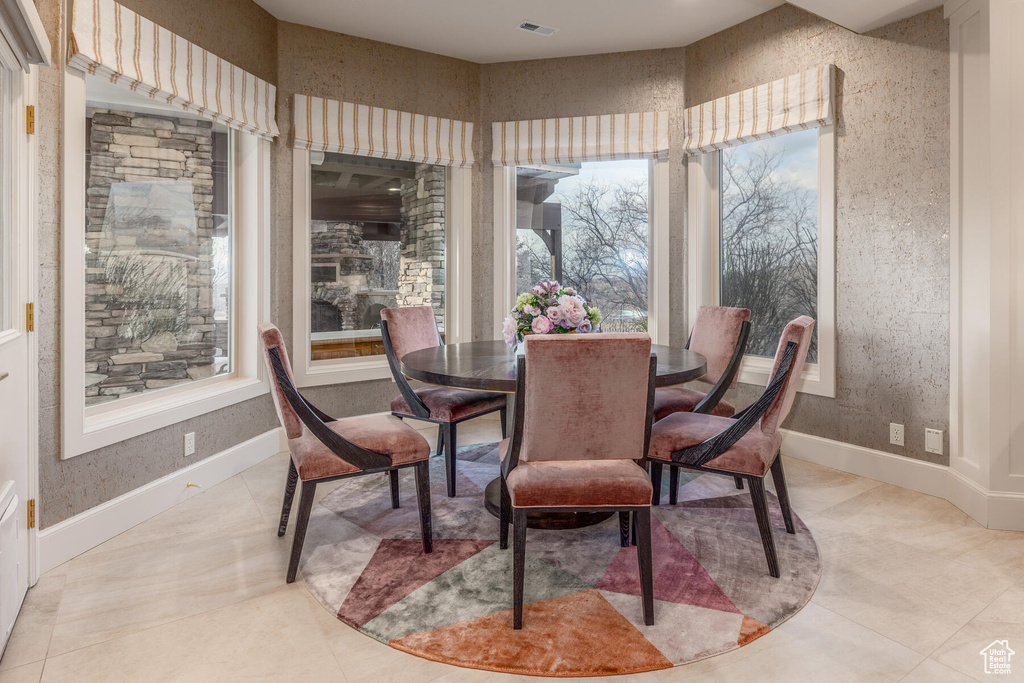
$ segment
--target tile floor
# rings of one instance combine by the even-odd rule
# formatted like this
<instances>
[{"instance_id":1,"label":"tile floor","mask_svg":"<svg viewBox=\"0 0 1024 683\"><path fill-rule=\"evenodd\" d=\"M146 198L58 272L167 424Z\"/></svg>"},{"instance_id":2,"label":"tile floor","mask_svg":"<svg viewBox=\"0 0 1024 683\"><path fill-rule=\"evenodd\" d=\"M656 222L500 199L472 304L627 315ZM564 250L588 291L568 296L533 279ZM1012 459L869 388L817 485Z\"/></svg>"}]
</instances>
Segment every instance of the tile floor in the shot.
<instances>
[{"instance_id":1,"label":"tile floor","mask_svg":"<svg viewBox=\"0 0 1024 683\"><path fill-rule=\"evenodd\" d=\"M401 653L356 632L326 613L300 583L284 584L291 533L281 540L275 535L288 456L282 453L45 574L29 593L11 641L0 663L0 679L5 683L68 681L359 681L504 681L518 677L451 667ZM814 532L824 559L823 578L811 603L779 628L744 648L685 667L619 678L640 681L888 681L927 682L986 681L980 650L998 637L1020 652L1015 674L1000 680L1024 680L1024 534L984 530L946 501L796 460L785 460L795 508ZM499 432L496 419L484 419L460 427L460 442L467 444L496 440ZM436 431L422 430L433 445Z\"/></svg>"}]
</instances>

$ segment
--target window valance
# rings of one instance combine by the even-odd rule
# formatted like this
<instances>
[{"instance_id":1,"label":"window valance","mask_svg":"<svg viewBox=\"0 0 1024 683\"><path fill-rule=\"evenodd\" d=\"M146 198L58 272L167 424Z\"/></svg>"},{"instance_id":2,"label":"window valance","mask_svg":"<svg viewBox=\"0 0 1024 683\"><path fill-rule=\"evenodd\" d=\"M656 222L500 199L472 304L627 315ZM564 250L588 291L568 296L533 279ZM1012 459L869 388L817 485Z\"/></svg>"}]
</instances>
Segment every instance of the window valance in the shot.
<instances>
[{"instance_id":1,"label":"window valance","mask_svg":"<svg viewBox=\"0 0 1024 683\"><path fill-rule=\"evenodd\" d=\"M689 155L710 152L759 139L797 130L830 125L834 122L833 99L834 65L828 64L811 69L693 107L686 109L683 117L684 141L684 153Z\"/></svg>"},{"instance_id":2,"label":"window valance","mask_svg":"<svg viewBox=\"0 0 1024 683\"><path fill-rule=\"evenodd\" d=\"M554 118L492 123L493 147L492 159L495 165L567 164L580 162L646 158L667 159L669 148L669 113L656 111L637 113L576 117Z\"/></svg>"},{"instance_id":3,"label":"window valance","mask_svg":"<svg viewBox=\"0 0 1024 683\"><path fill-rule=\"evenodd\" d=\"M471 166L474 160L472 149L473 123L404 112L310 96L295 95L295 147L302 149L452 166Z\"/></svg>"},{"instance_id":4,"label":"window valance","mask_svg":"<svg viewBox=\"0 0 1024 683\"><path fill-rule=\"evenodd\" d=\"M68 64L89 73L107 78L112 82L199 115L210 117L231 127L271 139L279 134L275 119L276 93L275 86L241 69L111 0L75 0Z\"/></svg>"}]
</instances>

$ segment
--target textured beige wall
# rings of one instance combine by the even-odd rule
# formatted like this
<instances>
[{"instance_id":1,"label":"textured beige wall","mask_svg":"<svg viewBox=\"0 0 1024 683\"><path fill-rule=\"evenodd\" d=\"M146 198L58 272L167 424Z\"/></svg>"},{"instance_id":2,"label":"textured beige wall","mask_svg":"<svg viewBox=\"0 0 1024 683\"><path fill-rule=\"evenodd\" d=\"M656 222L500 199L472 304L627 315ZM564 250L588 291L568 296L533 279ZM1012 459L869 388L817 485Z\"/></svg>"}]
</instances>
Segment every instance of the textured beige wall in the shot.
<instances>
[{"instance_id":1,"label":"textured beige wall","mask_svg":"<svg viewBox=\"0 0 1024 683\"><path fill-rule=\"evenodd\" d=\"M61 295L60 196L62 185L62 71L66 59L64 38L68 14L67 3L61 0L35 0L53 48L54 67L41 70L37 125L39 152L39 291L36 303L40 353L40 527L46 527L273 428L277 423L269 397L258 398L61 462L60 367L60 317ZM158 0L122 0L122 3L204 47L271 81L276 80L276 20L248 0L181 0L171 3ZM190 431L196 432L197 454L188 458L182 456L183 434Z\"/></svg>"},{"instance_id":2,"label":"textured beige wall","mask_svg":"<svg viewBox=\"0 0 1024 683\"><path fill-rule=\"evenodd\" d=\"M945 464L949 458L924 452L924 428L946 429L948 455L949 377L949 95L948 28L940 7L860 36L788 4L687 47L687 105L697 104L822 63L835 62L839 71L839 85L836 160L836 241L837 395L835 399L799 395L788 428L814 435ZM889 422L905 424L905 448L889 446ZM751 402L760 388L744 386L737 393L740 406Z\"/></svg>"},{"instance_id":3,"label":"textured beige wall","mask_svg":"<svg viewBox=\"0 0 1024 683\"><path fill-rule=\"evenodd\" d=\"M665 110L671 113L670 136L673 143L670 154L670 305L672 313L670 331L673 343L685 343L685 300L683 284L685 257L686 175L681 153L681 112L684 107L684 48L667 49L483 65L481 80L481 137L482 157L476 173L484 195L474 233L474 330L479 337L493 337L493 178L491 124L497 121Z\"/></svg>"}]
</instances>

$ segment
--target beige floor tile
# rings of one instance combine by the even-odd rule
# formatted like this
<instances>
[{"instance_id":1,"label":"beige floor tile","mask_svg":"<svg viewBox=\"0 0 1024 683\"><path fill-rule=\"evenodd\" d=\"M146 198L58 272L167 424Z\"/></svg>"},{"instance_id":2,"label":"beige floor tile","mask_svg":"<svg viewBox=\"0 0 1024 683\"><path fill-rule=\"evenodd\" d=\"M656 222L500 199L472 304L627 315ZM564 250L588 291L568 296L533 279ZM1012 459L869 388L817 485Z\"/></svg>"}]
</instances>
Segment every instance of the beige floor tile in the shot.
<instances>
[{"instance_id":1,"label":"beige floor tile","mask_svg":"<svg viewBox=\"0 0 1024 683\"><path fill-rule=\"evenodd\" d=\"M1007 579L920 550L905 544L862 534L826 518L812 518L809 524L819 541L824 561L823 575L813 601L925 655L929 654L1001 594L1010 585Z\"/></svg>"},{"instance_id":2,"label":"beige floor tile","mask_svg":"<svg viewBox=\"0 0 1024 683\"><path fill-rule=\"evenodd\" d=\"M853 498L880 485L880 482L793 458L783 457L784 469L793 508L800 517L820 512ZM773 480L768 476L769 489L775 490Z\"/></svg>"},{"instance_id":3,"label":"beige floor tile","mask_svg":"<svg viewBox=\"0 0 1024 683\"><path fill-rule=\"evenodd\" d=\"M44 660L49 646L65 581L65 575L59 572L55 574L49 573L42 576L33 588L29 589L12 633L0 662L0 672L4 672L3 678L6 680L8 670L26 664Z\"/></svg>"},{"instance_id":4,"label":"beige floor tile","mask_svg":"<svg viewBox=\"0 0 1024 683\"><path fill-rule=\"evenodd\" d=\"M825 516L844 523L873 538L894 540L910 544L919 543L926 538L964 528L982 529L976 522L948 501L887 484L881 484L824 512Z\"/></svg>"},{"instance_id":5,"label":"beige floor tile","mask_svg":"<svg viewBox=\"0 0 1024 683\"><path fill-rule=\"evenodd\" d=\"M335 659L306 605L302 587L291 586L263 596L102 643L47 660L43 678L48 683L71 681L82 683L116 680L131 681L344 681Z\"/></svg>"},{"instance_id":6,"label":"beige floor tile","mask_svg":"<svg viewBox=\"0 0 1024 683\"><path fill-rule=\"evenodd\" d=\"M979 621L1024 625L1024 583L1013 585L974 618ZM1022 651L1022 660L1024 660L1024 651Z\"/></svg>"},{"instance_id":7,"label":"beige floor tile","mask_svg":"<svg viewBox=\"0 0 1024 683\"><path fill-rule=\"evenodd\" d=\"M950 638L933 654L932 658L952 669L979 681L995 680L1024 681L1024 624L1010 624L977 620L972 621ZM1008 640L1011 648L1019 653L1010 659L1013 672L1010 676L994 676L984 672L984 660L981 651L996 640Z\"/></svg>"},{"instance_id":8,"label":"beige floor tile","mask_svg":"<svg viewBox=\"0 0 1024 683\"><path fill-rule=\"evenodd\" d=\"M775 630L736 652L750 649L747 654L695 676L688 666L656 673L659 681L731 682L736 681L784 681L790 683L830 681L828 683L898 681L920 663L922 657L913 651L843 617L812 603L794 617Z\"/></svg>"},{"instance_id":9,"label":"beige floor tile","mask_svg":"<svg viewBox=\"0 0 1024 683\"><path fill-rule=\"evenodd\" d=\"M932 659L926 659L905 677L899 683L972 683L973 679L950 668Z\"/></svg>"},{"instance_id":10,"label":"beige floor tile","mask_svg":"<svg viewBox=\"0 0 1024 683\"><path fill-rule=\"evenodd\" d=\"M327 641L348 683L426 683L459 668L424 659L402 652L361 633L338 620L335 616L328 612L306 590L306 604Z\"/></svg>"},{"instance_id":11,"label":"beige floor tile","mask_svg":"<svg viewBox=\"0 0 1024 683\"><path fill-rule=\"evenodd\" d=\"M257 596L284 585L286 565L280 539L270 532L253 505L254 520L245 527L235 525L228 534L216 531L216 517L209 520L210 532L171 539L165 543L154 541L112 551L86 554L74 559L68 573L50 647L51 656Z\"/></svg>"},{"instance_id":12,"label":"beige floor tile","mask_svg":"<svg viewBox=\"0 0 1024 683\"><path fill-rule=\"evenodd\" d=\"M41 660L36 662L24 665L11 669L3 670L1 676L3 683L38 683L41 678L45 662Z\"/></svg>"}]
</instances>

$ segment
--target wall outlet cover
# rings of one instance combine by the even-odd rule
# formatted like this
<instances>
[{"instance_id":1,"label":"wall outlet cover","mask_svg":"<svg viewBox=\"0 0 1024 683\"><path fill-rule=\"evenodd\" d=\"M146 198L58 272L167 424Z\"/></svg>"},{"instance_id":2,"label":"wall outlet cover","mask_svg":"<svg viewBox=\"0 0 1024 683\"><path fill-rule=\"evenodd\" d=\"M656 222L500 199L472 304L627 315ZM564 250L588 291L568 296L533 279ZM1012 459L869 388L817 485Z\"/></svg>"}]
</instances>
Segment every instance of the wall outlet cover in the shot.
<instances>
[{"instance_id":1,"label":"wall outlet cover","mask_svg":"<svg viewBox=\"0 0 1024 683\"><path fill-rule=\"evenodd\" d=\"M195 454L196 447L195 446L195 432L191 432L184 435L184 456L187 457Z\"/></svg>"},{"instance_id":2,"label":"wall outlet cover","mask_svg":"<svg viewBox=\"0 0 1024 683\"><path fill-rule=\"evenodd\" d=\"M926 428L925 433L925 448L926 452L942 455L943 453L943 430L931 429Z\"/></svg>"},{"instance_id":3,"label":"wall outlet cover","mask_svg":"<svg viewBox=\"0 0 1024 683\"><path fill-rule=\"evenodd\" d=\"M904 425L895 423L890 423L890 443L894 445L904 446Z\"/></svg>"}]
</instances>

